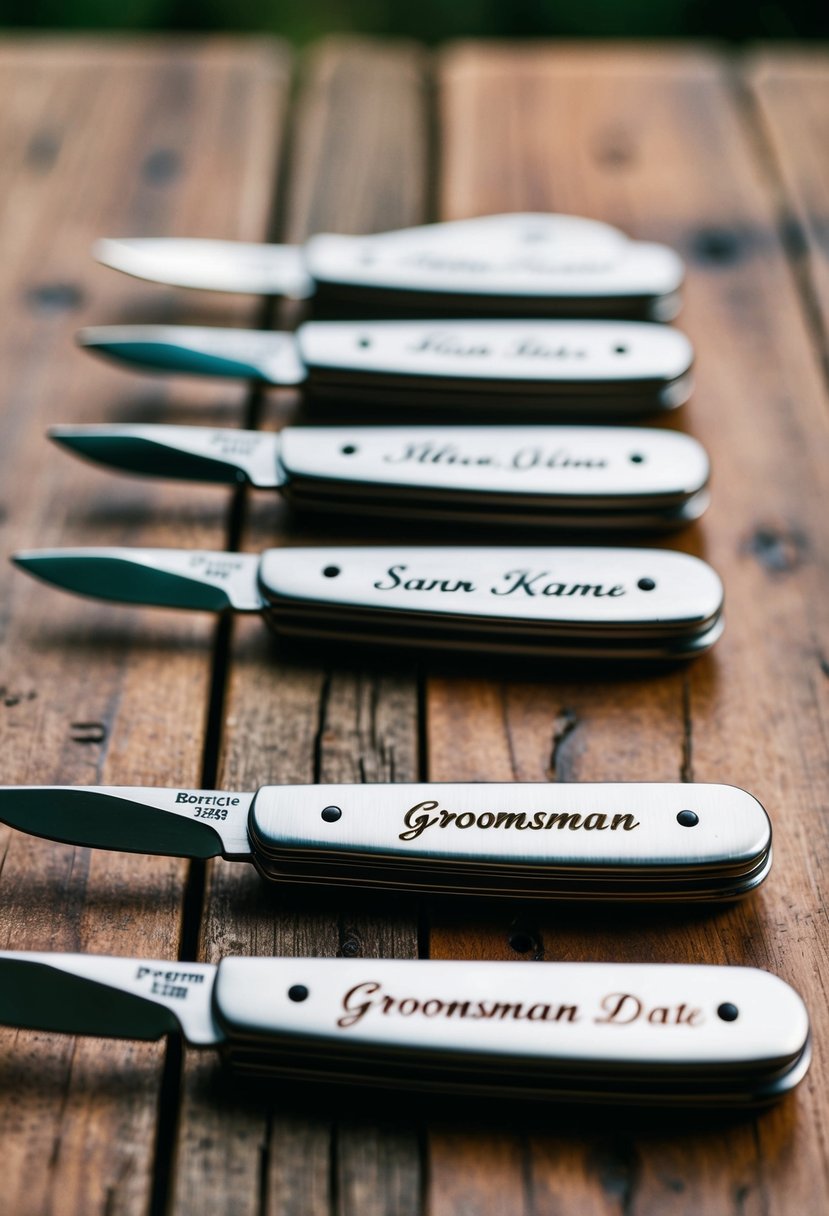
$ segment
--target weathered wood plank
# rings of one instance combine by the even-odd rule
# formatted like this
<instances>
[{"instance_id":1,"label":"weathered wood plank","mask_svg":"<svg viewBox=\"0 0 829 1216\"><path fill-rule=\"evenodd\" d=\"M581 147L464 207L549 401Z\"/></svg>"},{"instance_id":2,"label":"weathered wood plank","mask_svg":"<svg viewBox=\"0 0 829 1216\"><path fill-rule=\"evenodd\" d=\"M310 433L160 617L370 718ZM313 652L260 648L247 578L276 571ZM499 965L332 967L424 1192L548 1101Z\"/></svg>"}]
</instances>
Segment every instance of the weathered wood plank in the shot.
<instances>
[{"instance_id":1,"label":"weathered wood plank","mask_svg":"<svg viewBox=\"0 0 829 1216\"><path fill-rule=\"evenodd\" d=\"M719 62L695 53L652 50L460 47L444 57L441 204L446 217L517 207L570 211L616 222L632 234L672 243L689 261L687 304L680 321L699 349L697 390L680 423L704 441L714 460L714 505L701 526L677 538L676 545L705 555L726 578L728 632L711 657L682 672L630 679L602 676L493 687L452 679L431 682L428 705L430 776L592 780L691 779L742 784L766 801L775 820L778 845L774 871L765 891L745 905L714 915L588 914L565 909L482 911L473 926L436 908L431 917L431 950L438 955L729 961L769 966L797 985L810 1004L820 1044L827 1013L820 980L826 951L815 920L829 845L820 792L826 781L826 683L820 647L826 624L825 541L826 416L822 385L790 269L779 243L769 182ZM550 1134L535 1137L528 1173L513 1154L513 1193L537 1213L634 1210L638 1212L760 1211L774 1213L826 1204L824 1058L820 1047L811 1081L780 1110L726 1129L662 1138L635 1135L629 1126L591 1146ZM474 1136L448 1154L433 1142L430 1181L433 1210L450 1210L459 1169L469 1179L468 1209L488 1211L489 1159ZM503 1156L493 1168L502 1187Z\"/></svg>"},{"instance_id":2,"label":"weathered wood plank","mask_svg":"<svg viewBox=\"0 0 829 1216\"><path fill-rule=\"evenodd\" d=\"M278 1089L272 1100L228 1094L203 1096L208 1065L188 1066L177 1168L176 1210L182 1213L271 1212L286 1216L367 1216L394 1211L402 1216L419 1212L419 1147L411 1130L365 1119L358 1128L338 1126L328 1111L301 1114L280 1102ZM292 157L284 197L285 222L279 236L296 242L315 230L374 231L417 222L423 217L425 146L422 58L412 47L337 40L312 52L291 132ZM283 661L258 622L240 622L233 643L220 774L222 787L252 788L265 783L417 779L417 687L413 678ZM202 946L205 959L227 954L417 956L417 925L411 901L373 903L339 894L273 892L243 867L217 863L209 875ZM248 550L300 539L268 501L253 505L243 541ZM276 399L267 403L277 418Z\"/></svg>"},{"instance_id":3,"label":"weathered wood plank","mask_svg":"<svg viewBox=\"0 0 829 1216\"><path fill-rule=\"evenodd\" d=\"M778 49L749 56L741 68L741 78L751 100L760 129L760 139L766 139L770 150L770 180L783 187L779 200L788 253L795 271L800 277L805 306L821 327L824 352L829 344L829 213L826 206L829 195L829 165L825 151L829 140L829 63L824 52L803 50L787 51Z\"/></svg>"},{"instance_id":4,"label":"weathered wood plank","mask_svg":"<svg viewBox=\"0 0 829 1216\"><path fill-rule=\"evenodd\" d=\"M168 295L96 267L88 254L92 239L105 233L190 231L251 238L262 232L264 193L252 189L260 173L267 175L272 141L257 115L273 107L279 74L272 51L257 43L131 44L89 41L5 42L0 48L0 134L6 171L2 204L2 411L0 415L4 550L64 544L222 545L224 506L209 492L129 482L81 467L46 444L42 432L50 422L154 417L217 419L241 404L241 393L140 382L96 364L73 347L77 325L172 311ZM2 563L2 782L199 784L202 737L209 687L212 625L207 619L116 609L73 600L39 586ZM15 1213L136 1213L148 1210L163 1047L5 1032L0 1057L0 1131L4 1146L4 1208ZM38 842L4 829L1 889L5 947L78 950L176 958L185 867L174 860L104 854ZM240 142L227 114L247 128L249 138ZM250 306L233 306L230 312L243 324Z\"/></svg>"}]
</instances>

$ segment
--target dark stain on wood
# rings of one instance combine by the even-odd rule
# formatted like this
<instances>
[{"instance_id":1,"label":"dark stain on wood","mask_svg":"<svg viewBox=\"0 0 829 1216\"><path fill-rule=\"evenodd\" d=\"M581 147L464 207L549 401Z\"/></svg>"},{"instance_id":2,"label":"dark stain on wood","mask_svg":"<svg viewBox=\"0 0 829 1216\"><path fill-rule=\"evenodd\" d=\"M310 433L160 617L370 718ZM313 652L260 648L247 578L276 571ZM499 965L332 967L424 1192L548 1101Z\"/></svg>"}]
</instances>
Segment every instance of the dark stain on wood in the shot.
<instances>
[{"instance_id":1,"label":"dark stain on wood","mask_svg":"<svg viewBox=\"0 0 829 1216\"><path fill-rule=\"evenodd\" d=\"M809 538L798 528L784 529L770 525L758 525L742 546L742 552L754 558L765 571L773 575L787 575L797 571L808 557L810 550Z\"/></svg>"},{"instance_id":2,"label":"dark stain on wood","mask_svg":"<svg viewBox=\"0 0 829 1216\"><path fill-rule=\"evenodd\" d=\"M68 282L43 283L29 288L26 294L27 303L33 312L47 315L63 313L80 309L85 301L85 293L79 284Z\"/></svg>"},{"instance_id":3,"label":"dark stain on wood","mask_svg":"<svg viewBox=\"0 0 829 1216\"><path fill-rule=\"evenodd\" d=\"M179 152L170 148L158 148L151 151L143 160L141 166L141 175L145 182L156 186L167 186L175 182L181 172L182 166Z\"/></svg>"}]
</instances>

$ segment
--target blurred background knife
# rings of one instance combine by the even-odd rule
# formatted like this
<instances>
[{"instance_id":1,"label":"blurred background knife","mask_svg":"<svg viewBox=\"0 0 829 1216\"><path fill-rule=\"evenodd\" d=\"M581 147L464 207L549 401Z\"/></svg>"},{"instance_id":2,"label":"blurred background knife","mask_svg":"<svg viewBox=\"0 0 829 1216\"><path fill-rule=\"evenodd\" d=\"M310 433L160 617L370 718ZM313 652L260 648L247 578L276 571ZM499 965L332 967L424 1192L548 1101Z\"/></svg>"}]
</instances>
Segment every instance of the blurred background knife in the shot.
<instances>
[{"instance_id":1,"label":"blurred background knife","mask_svg":"<svg viewBox=\"0 0 829 1216\"><path fill-rule=\"evenodd\" d=\"M574 216L518 213L429 225L369 236L317 234L300 247L185 238L140 238L102 239L93 246L99 262L131 275L171 286L314 300L317 309L360 311L363 315L430 311L435 315L566 316L626 317L665 321L677 314L684 267L678 255L663 245L632 241L610 225Z\"/></svg>"}]
</instances>

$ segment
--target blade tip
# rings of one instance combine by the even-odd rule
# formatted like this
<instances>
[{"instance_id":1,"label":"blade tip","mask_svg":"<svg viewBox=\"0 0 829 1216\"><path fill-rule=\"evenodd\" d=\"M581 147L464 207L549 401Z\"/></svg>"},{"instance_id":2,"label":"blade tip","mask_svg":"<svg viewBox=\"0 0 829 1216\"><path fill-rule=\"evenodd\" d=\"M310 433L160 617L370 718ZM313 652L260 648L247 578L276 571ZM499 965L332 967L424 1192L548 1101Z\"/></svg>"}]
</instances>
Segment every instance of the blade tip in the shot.
<instances>
[{"instance_id":1,"label":"blade tip","mask_svg":"<svg viewBox=\"0 0 829 1216\"><path fill-rule=\"evenodd\" d=\"M113 258L117 258L119 251L122 251L127 243L123 238L110 238L105 237L97 239L93 242L91 250L93 258L100 263L106 265L110 265Z\"/></svg>"},{"instance_id":2,"label":"blade tip","mask_svg":"<svg viewBox=\"0 0 829 1216\"><path fill-rule=\"evenodd\" d=\"M102 344L105 338L105 331L100 327L83 327L75 333L75 342L78 347L85 348Z\"/></svg>"},{"instance_id":3,"label":"blade tip","mask_svg":"<svg viewBox=\"0 0 829 1216\"><path fill-rule=\"evenodd\" d=\"M75 428L62 425L52 425L47 428L45 432L46 438L52 442L63 445L70 446L75 436Z\"/></svg>"}]
</instances>

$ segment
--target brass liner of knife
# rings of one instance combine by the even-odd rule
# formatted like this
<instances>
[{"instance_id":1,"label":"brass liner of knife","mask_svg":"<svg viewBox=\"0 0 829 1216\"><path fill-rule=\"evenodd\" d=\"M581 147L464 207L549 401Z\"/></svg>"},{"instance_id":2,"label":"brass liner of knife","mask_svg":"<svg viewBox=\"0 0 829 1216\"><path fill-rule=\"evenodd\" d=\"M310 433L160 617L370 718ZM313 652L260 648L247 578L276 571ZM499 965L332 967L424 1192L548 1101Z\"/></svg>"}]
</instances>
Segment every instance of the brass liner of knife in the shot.
<instances>
[{"instance_id":1,"label":"brass liner of knife","mask_svg":"<svg viewBox=\"0 0 829 1216\"><path fill-rule=\"evenodd\" d=\"M303 512L359 516L402 523L447 523L544 528L620 530L674 528L698 518L708 505L709 460L701 444L687 435L662 429L614 427L286 427L280 433L161 425L108 424L51 427L49 437L71 452L103 466L135 474L280 490L291 506Z\"/></svg>"},{"instance_id":2,"label":"brass liner of knife","mask_svg":"<svg viewBox=\"0 0 829 1216\"><path fill-rule=\"evenodd\" d=\"M14 562L43 581L81 594L126 603L211 611L261 611L266 622L279 636L372 647L554 659L678 660L691 658L708 650L722 633L723 586L715 572L702 560L672 550L583 547L340 547L266 549L262 555L165 549L93 548L42 550L16 554Z\"/></svg>"},{"instance_id":3,"label":"brass liner of knife","mask_svg":"<svg viewBox=\"0 0 829 1216\"><path fill-rule=\"evenodd\" d=\"M435 315L456 315L628 317L659 321L671 320L679 309L684 267L676 252L660 244L631 240L610 225L578 217L542 213L491 216L424 226L369 236L318 234L301 246L269 245L217 240L169 238L103 239L94 244L94 255L103 264L137 277L188 288L312 299L317 309L383 315L431 312Z\"/></svg>"},{"instance_id":4,"label":"brass liner of knife","mask_svg":"<svg viewBox=\"0 0 829 1216\"><path fill-rule=\"evenodd\" d=\"M677 902L726 901L745 896L765 879L772 861L770 820L759 802L740 788L713 784L603 783L593 784L391 784L266 786L255 792L130 787L0 786L0 821L30 834L74 845L142 853L253 862L264 879L280 883L544 899Z\"/></svg>"},{"instance_id":5,"label":"brass liner of knife","mask_svg":"<svg viewBox=\"0 0 829 1216\"><path fill-rule=\"evenodd\" d=\"M769 1104L793 1089L805 1076L810 1062L810 1019L801 997L779 977L754 968L703 965L298 958L225 958L217 965L91 955L1 951L0 956L0 1023L31 1029L151 1040L176 1032L194 1047L217 1047L233 1070L268 1078L506 1098L652 1106L746 1107Z\"/></svg>"},{"instance_id":6,"label":"brass liner of knife","mask_svg":"<svg viewBox=\"0 0 829 1216\"><path fill-rule=\"evenodd\" d=\"M103 326L81 330L77 341L84 348L134 369L250 379L275 386L302 387L311 402L384 410L391 407L493 412L582 420L641 415L674 409L690 397L693 350L687 338L675 329L653 323L585 321L310 321L292 333L164 325Z\"/></svg>"}]
</instances>

